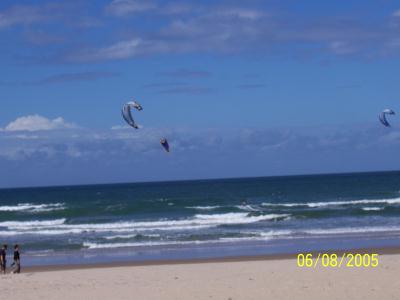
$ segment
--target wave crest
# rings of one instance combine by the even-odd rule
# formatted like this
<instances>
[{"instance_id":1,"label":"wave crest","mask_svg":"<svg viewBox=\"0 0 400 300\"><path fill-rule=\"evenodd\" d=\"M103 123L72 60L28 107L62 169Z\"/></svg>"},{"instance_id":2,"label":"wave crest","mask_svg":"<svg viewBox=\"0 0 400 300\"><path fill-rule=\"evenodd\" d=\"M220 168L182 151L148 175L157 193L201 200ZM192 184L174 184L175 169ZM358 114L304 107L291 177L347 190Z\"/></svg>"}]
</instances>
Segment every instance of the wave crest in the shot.
<instances>
[{"instance_id":1,"label":"wave crest","mask_svg":"<svg viewBox=\"0 0 400 300\"><path fill-rule=\"evenodd\" d=\"M65 208L65 204L63 203L57 203L41 204L23 203L19 203L21 204L13 205L8 205L0 206L0 212L27 212L32 213L43 212L47 212L59 210L64 210Z\"/></svg>"},{"instance_id":2,"label":"wave crest","mask_svg":"<svg viewBox=\"0 0 400 300\"><path fill-rule=\"evenodd\" d=\"M360 200L338 201L316 202L293 203L271 203L265 202L260 205L267 207L305 207L314 208L330 206L347 206L351 205L380 204L400 204L400 198L393 198L391 199L369 199L371 200L366 199Z\"/></svg>"}]
</instances>

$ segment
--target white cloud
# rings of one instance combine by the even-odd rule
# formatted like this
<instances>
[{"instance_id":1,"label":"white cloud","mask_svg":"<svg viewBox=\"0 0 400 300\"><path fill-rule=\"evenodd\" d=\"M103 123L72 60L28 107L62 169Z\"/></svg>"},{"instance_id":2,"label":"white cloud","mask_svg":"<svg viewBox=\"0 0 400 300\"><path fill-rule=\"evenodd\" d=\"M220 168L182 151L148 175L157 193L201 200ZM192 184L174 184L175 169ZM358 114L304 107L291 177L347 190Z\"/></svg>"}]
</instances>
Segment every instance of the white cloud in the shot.
<instances>
[{"instance_id":1,"label":"white cloud","mask_svg":"<svg viewBox=\"0 0 400 300\"><path fill-rule=\"evenodd\" d=\"M148 55L158 53L167 53L171 51L170 46L162 41L154 40L145 40L138 38L135 38L127 40L123 40L105 47L100 48L96 49L87 49L71 55L68 58L68 60L73 61L90 61L113 60L125 59L138 56L144 55Z\"/></svg>"},{"instance_id":2,"label":"white cloud","mask_svg":"<svg viewBox=\"0 0 400 300\"><path fill-rule=\"evenodd\" d=\"M236 17L240 19L243 19L256 20L266 16L268 15L266 13L259 10L248 9L242 8L231 8L229 9L224 9L217 13L218 14L223 16Z\"/></svg>"},{"instance_id":3,"label":"white cloud","mask_svg":"<svg viewBox=\"0 0 400 300\"><path fill-rule=\"evenodd\" d=\"M354 46L347 42L339 41L333 41L335 42L331 42L329 46L330 50L336 54L341 55L351 54L356 52L357 50Z\"/></svg>"},{"instance_id":4,"label":"white cloud","mask_svg":"<svg viewBox=\"0 0 400 300\"><path fill-rule=\"evenodd\" d=\"M134 39L132 40L122 41L108 47L102 48L93 54L92 55L92 59L96 60L97 59L123 59L128 58L134 56L138 54L139 47L141 46L141 40L139 39Z\"/></svg>"},{"instance_id":5,"label":"white cloud","mask_svg":"<svg viewBox=\"0 0 400 300\"><path fill-rule=\"evenodd\" d=\"M116 16L123 16L135 13L139 13L157 8L155 4L149 1L126 0L114 0L107 6L106 10L110 13Z\"/></svg>"},{"instance_id":6,"label":"white cloud","mask_svg":"<svg viewBox=\"0 0 400 300\"><path fill-rule=\"evenodd\" d=\"M14 136L14 138L26 140L38 139L41 138L37 135L30 135L22 134L18 134Z\"/></svg>"},{"instance_id":7,"label":"white cloud","mask_svg":"<svg viewBox=\"0 0 400 300\"><path fill-rule=\"evenodd\" d=\"M30 24L36 22L41 21L46 18L45 16L40 13L39 9L33 6L26 6L20 5L18 6L14 6L6 10L0 11L0 28L7 27L15 25L24 24Z\"/></svg>"},{"instance_id":8,"label":"white cloud","mask_svg":"<svg viewBox=\"0 0 400 300\"><path fill-rule=\"evenodd\" d=\"M123 126L119 125L115 125L111 127L111 130L122 130L129 129L132 128L126 125Z\"/></svg>"},{"instance_id":9,"label":"white cloud","mask_svg":"<svg viewBox=\"0 0 400 300\"><path fill-rule=\"evenodd\" d=\"M59 117L55 119L51 120L39 115L30 115L26 116L20 117L13 121L8 124L3 130L4 131L12 132L19 131L33 131L50 130L61 129L73 128L77 127L73 124L65 122L63 118Z\"/></svg>"},{"instance_id":10,"label":"white cloud","mask_svg":"<svg viewBox=\"0 0 400 300\"><path fill-rule=\"evenodd\" d=\"M106 8L109 13L118 17L123 17L133 14L138 15L142 18L156 18L163 21L154 23L154 26L143 28L138 24L133 30L115 31L124 33L105 38L102 46L88 44L85 48L79 47L75 48L62 54L62 58L71 62L85 62L130 59L129 58L162 54L209 53L232 53L253 52L268 55L275 53L289 54L293 52L295 57L310 57L327 54L337 56L348 56L372 58L398 54L397 40L398 36L398 24L391 26L386 22L378 23L376 27L357 18L348 18L333 16L323 19L307 18L301 14L292 16L288 20L289 15L273 12L257 6L233 6L228 4L204 6L185 2L150 2L143 0L112 0ZM400 10L392 12L392 16L400 19Z\"/></svg>"}]
</instances>

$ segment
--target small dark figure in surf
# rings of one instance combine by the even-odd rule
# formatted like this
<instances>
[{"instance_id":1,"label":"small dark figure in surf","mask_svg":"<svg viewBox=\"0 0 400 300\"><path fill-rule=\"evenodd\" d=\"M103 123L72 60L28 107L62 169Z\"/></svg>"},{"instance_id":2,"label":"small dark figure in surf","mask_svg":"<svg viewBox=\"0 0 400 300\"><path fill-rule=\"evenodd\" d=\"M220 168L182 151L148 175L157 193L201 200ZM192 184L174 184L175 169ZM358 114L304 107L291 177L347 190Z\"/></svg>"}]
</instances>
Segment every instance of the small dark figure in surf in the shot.
<instances>
[{"instance_id":1,"label":"small dark figure in surf","mask_svg":"<svg viewBox=\"0 0 400 300\"><path fill-rule=\"evenodd\" d=\"M0 251L0 270L4 275L6 272L6 258L7 246L8 245L4 244Z\"/></svg>"},{"instance_id":2,"label":"small dark figure in surf","mask_svg":"<svg viewBox=\"0 0 400 300\"><path fill-rule=\"evenodd\" d=\"M21 268L20 261L20 257L19 246L17 243L14 247L14 256L13 258L14 260L11 266L14 266L14 269L12 273L17 274L15 273L20 273Z\"/></svg>"}]
</instances>

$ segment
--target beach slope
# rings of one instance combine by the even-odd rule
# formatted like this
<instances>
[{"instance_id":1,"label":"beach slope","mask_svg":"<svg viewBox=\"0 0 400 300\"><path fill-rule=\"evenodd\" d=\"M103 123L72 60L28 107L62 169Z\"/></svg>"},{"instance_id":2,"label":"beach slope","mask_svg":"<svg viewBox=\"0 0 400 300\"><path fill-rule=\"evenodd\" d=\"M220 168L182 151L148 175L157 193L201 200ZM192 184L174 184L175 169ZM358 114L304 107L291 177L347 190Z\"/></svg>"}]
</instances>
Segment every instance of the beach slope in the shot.
<instances>
[{"instance_id":1,"label":"beach slope","mask_svg":"<svg viewBox=\"0 0 400 300\"><path fill-rule=\"evenodd\" d=\"M0 276L1 295L3 299L142 299L150 300L189 299L289 299L319 299L398 299L400 292L399 276L400 272L400 254L379 256L379 266L373 269L355 268L328 269L321 267L314 269L298 268L296 259L281 259L230 261L139 266L87 268L38 272L31 271L18 275L10 275Z\"/></svg>"}]
</instances>

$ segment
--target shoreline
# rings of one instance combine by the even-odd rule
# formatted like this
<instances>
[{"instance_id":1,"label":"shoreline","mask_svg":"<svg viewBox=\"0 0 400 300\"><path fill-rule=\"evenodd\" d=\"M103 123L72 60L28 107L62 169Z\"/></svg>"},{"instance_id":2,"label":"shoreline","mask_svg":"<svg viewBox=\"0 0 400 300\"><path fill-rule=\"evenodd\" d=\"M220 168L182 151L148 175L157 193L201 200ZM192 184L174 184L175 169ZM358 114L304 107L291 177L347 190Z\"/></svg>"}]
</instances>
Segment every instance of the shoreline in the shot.
<instances>
[{"instance_id":1,"label":"shoreline","mask_svg":"<svg viewBox=\"0 0 400 300\"><path fill-rule=\"evenodd\" d=\"M270 261L296 259L299 253L309 253L313 254L324 253L334 253L341 255L344 253L354 253L367 254L376 253L380 255L393 255L400 254L400 247L373 247L371 248L357 248L345 250L332 250L310 251L304 251L296 253L282 254L249 255L208 258L175 259L160 259L139 261L129 260L101 263L83 263L66 265L68 264L60 264L37 266L30 266L24 267L22 262L22 273L50 272L53 271L77 270L94 269L103 269L125 267L140 267L153 266L176 265L186 265L197 264L218 263L245 262Z\"/></svg>"}]
</instances>

